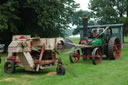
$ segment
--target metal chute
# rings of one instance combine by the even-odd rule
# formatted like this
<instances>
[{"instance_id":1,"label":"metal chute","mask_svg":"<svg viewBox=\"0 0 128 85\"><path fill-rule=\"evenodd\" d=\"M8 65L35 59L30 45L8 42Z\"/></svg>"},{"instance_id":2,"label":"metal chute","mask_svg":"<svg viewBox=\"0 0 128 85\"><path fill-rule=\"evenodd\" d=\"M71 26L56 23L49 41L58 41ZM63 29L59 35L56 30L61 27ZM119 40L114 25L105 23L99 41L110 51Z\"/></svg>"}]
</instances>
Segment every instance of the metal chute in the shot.
<instances>
[{"instance_id":1,"label":"metal chute","mask_svg":"<svg viewBox=\"0 0 128 85\"><path fill-rule=\"evenodd\" d=\"M64 54L68 54L77 50L82 49L80 48L85 48L96 47L93 45L88 45L76 44L72 42L72 41L68 39L64 39L64 44L63 49L61 53ZM64 52L65 50L66 49L71 49L69 50L67 51L69 52Z\"/></svg>"},{"instance_id":2,"label":"metal chute","mask_svg":"<svg viewBox=\"0 0 128 85\"><path fill-rule=\"evenodd\" d=\"M70 48L76 47L71 40L68 39L64 39L64 49L72 49Z\"/></svg>"}]
</instances>

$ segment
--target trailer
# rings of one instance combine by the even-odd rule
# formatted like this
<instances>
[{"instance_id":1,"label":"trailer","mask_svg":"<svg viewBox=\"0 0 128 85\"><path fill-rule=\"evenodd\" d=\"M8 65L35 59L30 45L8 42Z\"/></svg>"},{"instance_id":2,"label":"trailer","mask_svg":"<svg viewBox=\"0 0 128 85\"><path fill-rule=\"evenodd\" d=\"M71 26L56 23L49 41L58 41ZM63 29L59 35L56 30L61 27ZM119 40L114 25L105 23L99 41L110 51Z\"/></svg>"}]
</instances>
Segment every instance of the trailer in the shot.
<instances>
[{"instance_id":1,"label":"trailer","mask_svg":"<svg viewBox=\"0 0 128 85\"><path fill-rule=\"evenodd\" d=\"M65 73L65 69L62 64L61 58L56 58L56 53L58 53L58 50L62 49L64 45L64 43L63 45L64 39L62 38L45 38L33 37L32 39L30 35L15 35L14 37L13 35L12 42L9 44L8 49L8 56L4 65L4 72L7 73L12 74L10 73L15 73L16 67L23 67L26 71L30 71L37 72L42 69L44 69L54 67L56 66L56 62L57 63L57 67L56 71L58 75L64 75Z\"/></svg>"}]
</instances>

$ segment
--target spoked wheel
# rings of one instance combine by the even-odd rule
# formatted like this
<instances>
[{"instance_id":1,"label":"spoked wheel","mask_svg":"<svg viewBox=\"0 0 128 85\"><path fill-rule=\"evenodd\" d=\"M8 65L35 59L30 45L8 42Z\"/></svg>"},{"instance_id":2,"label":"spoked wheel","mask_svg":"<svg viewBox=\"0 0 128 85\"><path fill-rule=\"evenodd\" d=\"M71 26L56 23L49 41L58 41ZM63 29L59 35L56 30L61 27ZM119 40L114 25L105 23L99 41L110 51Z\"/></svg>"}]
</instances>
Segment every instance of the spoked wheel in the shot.
<instances>
[{"instance_id":1,"label":"spoked wheel","mask_svg":"<svg viewBox=\"0 0 128 85\"><path fill-rule=\"evenodd\" d=\"M110 59L114 59L115 60L119 58L120 56L121 51L121 47L119 38L114 38L116 37L112 38L111 38L108 44L108 55Z\"/></svg>"},{"instance_id":2,"label":"spoked wheel","mask_svg":"<svg viewBox=\"0 0 128 85\"><path fill-rule=\"evenodd\" d=\"M71 53L70 54L69 56L71 64L72 63L78 63L80 58L80 50L76 50L78 51L75 51Z\"/></svg>"},{"instance_id":3,"label":"spoked wheel","mask_svg":"<svg viewBox=\"0 0 128 85\"><path fill-rule=\"evenodd\" d=\"M57 75L64 75L65 73L65 69L62 65L58 65L57 68L56 73L57 71Z\"/></svg>"},{"instance_id":4,"label":"spoked wheel","mask_svg":"<svg viewBox=\"0 0 128 85\"><path fill-rule=\"evenodd\" d=\"M7 73L11 74L15 72L15 63L12 61L7 61L4 66L4 72Z\"/></svg>"},{"instance_id":5,"label":"spoked wheel","mask_svg":"<svg viewBox=\"0 0 128 85\"><path fill-rule=\"evenodd\" d=\"M102 54L99 48L94 48L92 54L92 63L95 65L100 64L102 61Z\"/></svg>"}]
</instances>

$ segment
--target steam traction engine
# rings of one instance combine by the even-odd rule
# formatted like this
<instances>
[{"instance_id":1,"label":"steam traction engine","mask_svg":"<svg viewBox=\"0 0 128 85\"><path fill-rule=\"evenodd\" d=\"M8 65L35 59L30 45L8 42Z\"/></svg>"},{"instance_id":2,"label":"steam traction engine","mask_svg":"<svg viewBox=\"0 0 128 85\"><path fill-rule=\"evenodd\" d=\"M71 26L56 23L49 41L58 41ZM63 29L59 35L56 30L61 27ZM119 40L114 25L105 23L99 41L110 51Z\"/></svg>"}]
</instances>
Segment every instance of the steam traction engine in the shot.
<instances>
[{"instance_id":1,"label":"steam traction engine","mask_svg":"<svg viewBox=\"0 0 128 85\"><path fill-rule=\"evenodd\" d=\"M88 28L87 24L88 22L88 18L89 17L85 16L83 18L83 39L81 40L80 41L79 45L75 46L77 47L73 49L74 51L75 52L71 52L69 57L71 62L74 63L80 62L79 61L80 57L83 57L83 60L87 60L87 56L88 57L93 61L91 62L95 65L101 63L102 59L102 56L105 55L106 55L108 59L114 59L114 60L119 58L120 56L121 51L121 47L119 38L115 37L112 37L112 29L110 27L102 28ZM82 52L78 49L76 48L81 48L81 50ZM81 52L82 54L80 54ZM75 50L76 49L78 50Z\"/></svg>"}]
</instances>

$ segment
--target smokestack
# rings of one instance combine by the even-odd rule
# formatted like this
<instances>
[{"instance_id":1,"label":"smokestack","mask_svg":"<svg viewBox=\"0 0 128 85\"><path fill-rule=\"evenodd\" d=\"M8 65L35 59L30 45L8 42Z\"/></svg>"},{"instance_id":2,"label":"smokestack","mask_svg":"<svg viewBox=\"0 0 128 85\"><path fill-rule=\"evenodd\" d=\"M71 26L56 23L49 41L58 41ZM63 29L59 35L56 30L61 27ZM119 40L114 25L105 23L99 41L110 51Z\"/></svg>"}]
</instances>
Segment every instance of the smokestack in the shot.
<instances>
[{"instance_id":1,"label":"smokestack","mask_svg":"<svg viewBox=\"0 0 128 85\"><path fill-rule=\"evenodd\" d=\"M88 40L88 17L89 16L85 15L83 17L83 40Z\"/></svg>"}]
</instances>

